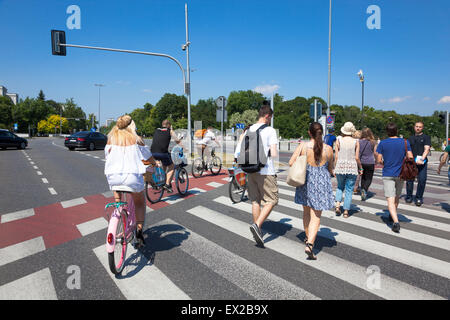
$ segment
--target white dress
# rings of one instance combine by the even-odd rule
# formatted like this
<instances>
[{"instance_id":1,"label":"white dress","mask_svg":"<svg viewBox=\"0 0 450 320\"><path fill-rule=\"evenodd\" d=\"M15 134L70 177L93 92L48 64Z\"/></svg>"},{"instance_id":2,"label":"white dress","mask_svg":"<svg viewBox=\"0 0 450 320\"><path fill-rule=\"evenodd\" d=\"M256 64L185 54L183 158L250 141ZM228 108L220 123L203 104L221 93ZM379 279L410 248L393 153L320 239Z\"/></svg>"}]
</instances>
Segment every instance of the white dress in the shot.
<instances>
[{"instance_id":1,"label":"white dress","mask_svg":"<svg viewBox=\"0 0 450 320\"><path fill-rule=\"evenodd\" d=\"M146 167L142 162L142 160L148 160L152 155L148 147L135 144L128 146L106 145L105 150L105 168L104 172L106 176L110 189L114 186L127 186L134 190L134 192L140 192L144 190L145 186L143 175L146 171Z\"/></svg>"}]
</instances>

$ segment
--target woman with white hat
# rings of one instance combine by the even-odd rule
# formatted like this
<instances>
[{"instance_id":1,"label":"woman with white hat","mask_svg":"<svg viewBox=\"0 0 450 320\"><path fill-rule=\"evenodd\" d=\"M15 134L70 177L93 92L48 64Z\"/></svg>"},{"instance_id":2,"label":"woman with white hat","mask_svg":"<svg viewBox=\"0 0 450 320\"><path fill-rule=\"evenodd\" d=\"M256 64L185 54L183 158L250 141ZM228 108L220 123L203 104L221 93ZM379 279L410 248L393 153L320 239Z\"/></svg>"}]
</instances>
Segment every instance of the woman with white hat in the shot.
<instances>
[{"instance_id":1,"label":"woman with white hat","mask_svg":"<svg viewBox=\"0 0 450 320\"><path fill-rule=\"evenodd\" d=\"M341 129L342 137L336 141L336 145L335 168L334 173L337 179L338 186L336 192L336 205L335 209L336 215L341 215L341 204L343 195L345 191L345 197L343 205L344 212L343 214L344 218L348 218L352 200L353 190L358 174L362 174L362 166L359 157L359 144L358 140L353 138L352 135L356 130L354 126L351 122L346 122Z\"/></svg>"}]
</instances>

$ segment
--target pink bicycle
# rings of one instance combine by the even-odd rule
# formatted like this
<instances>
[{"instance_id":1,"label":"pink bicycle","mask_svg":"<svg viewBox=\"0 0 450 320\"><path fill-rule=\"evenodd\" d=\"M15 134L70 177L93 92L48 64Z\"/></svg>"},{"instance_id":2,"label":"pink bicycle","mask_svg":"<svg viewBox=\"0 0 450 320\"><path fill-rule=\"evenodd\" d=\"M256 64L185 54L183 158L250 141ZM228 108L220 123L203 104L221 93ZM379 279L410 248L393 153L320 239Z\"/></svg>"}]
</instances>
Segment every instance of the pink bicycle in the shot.
<instances>
[{"instance_id":1,"label":"pink bicycle","mask_svg":"<svg viewBox=\"0 0 450 320\"><path fill-rule=\"evenodd\" d=\"M105 211L111 207L115 207L115 208L110 217L107 213L107 216L109 221L106 242L106 247L108 255L109 265L111 272L115 274L120 274L124 267L127 250L127 246L130 242L136 247L140 247L144 244L136 238L136 226L135 207L131 193L135 191L126 186L117 186L112 188L112 190L118 192L120 195L120 202L109 203L105 207ZM125 201L121 202L123 198Z\"/></svg>"}]
</instances>

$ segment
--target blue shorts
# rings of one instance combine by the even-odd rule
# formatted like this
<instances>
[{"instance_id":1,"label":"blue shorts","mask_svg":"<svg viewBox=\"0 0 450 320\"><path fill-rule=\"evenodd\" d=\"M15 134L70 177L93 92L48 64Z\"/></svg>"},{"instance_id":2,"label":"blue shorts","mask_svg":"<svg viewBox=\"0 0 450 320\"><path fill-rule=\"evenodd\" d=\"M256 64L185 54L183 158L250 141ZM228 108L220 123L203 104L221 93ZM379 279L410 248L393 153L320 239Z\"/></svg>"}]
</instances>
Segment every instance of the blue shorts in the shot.
<instances>
[{"instance_id":1,"label":"blue shorts","mask_svg":"<svg viewBox=\"0 0 450 320\"><path fill-rule=\"evenodd\" d=\"M163 166L168 166L173 164L170 153L152 153L152 157L153 156L155 160L158 160L162 162Z\"/></svg>"}]
</instances>

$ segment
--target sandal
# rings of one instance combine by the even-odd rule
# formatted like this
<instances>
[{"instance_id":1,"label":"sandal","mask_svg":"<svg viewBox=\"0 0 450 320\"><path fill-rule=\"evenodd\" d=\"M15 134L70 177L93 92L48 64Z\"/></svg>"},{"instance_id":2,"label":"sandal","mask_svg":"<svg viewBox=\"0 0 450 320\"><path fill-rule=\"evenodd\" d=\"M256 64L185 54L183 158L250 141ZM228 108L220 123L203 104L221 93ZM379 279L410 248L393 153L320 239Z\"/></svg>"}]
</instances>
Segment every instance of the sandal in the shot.
<instances>
[{"instance_id":1,"label":"sandal","mask_svg":"<svg viewBox=\"0 0 450 320\"><path fill-rule=\"evenodd\" d=\"M335 210L336 216L340 216L341 214L340 204L339 206L338 204L335 208Z\"/></svg>"},{"instance_id":2,"label":"sandal","mask_svg":"<svg viewBox=\"0 0 450 320\"><path fill-rule=\"evenodd\" d=\"M313 244L310 243L306 243L306 244L305 252L310 260L315 260L318 258L314 255L313 250ZM309 249L309 251L306 250L307 249Z\"/></svg>"}]
</instances>

